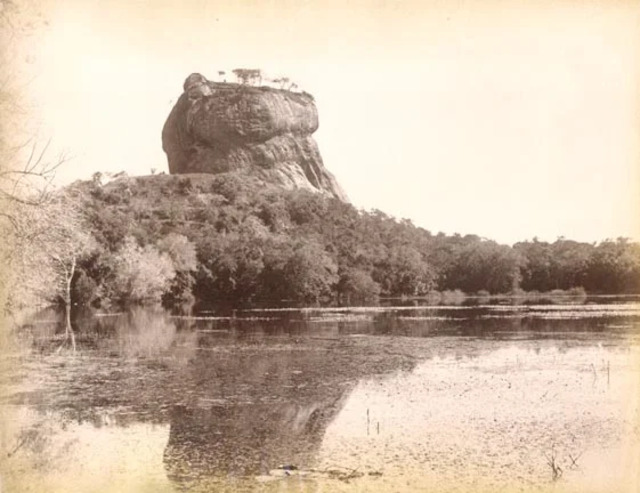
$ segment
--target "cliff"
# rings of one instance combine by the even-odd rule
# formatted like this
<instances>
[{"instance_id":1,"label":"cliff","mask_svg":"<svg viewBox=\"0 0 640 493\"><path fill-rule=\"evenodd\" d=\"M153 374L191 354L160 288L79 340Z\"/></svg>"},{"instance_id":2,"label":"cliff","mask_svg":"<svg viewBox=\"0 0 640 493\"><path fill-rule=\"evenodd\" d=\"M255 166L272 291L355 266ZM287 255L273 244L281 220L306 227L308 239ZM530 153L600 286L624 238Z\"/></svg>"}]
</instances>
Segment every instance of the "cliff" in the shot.
<instances>
[{"instance_id":1,"label":"cliff","mask_svg":"<svg viewBox=\"0 0 640 493\"><path fill-rule=\"evenodd\" d=\"M325 168L317 145L312 135L318 128L318 113L312 97L305 93L297 93L265 87L255 87L236 84L211 82L199 74L192 74L185 80L183 93L170 113L162 132L163 149L167 153L170 174L242 172L257 177L265 182L278 185L286 189L306 189L348 201L346 195L331 173Z\"/></svg>"}]
</instances>

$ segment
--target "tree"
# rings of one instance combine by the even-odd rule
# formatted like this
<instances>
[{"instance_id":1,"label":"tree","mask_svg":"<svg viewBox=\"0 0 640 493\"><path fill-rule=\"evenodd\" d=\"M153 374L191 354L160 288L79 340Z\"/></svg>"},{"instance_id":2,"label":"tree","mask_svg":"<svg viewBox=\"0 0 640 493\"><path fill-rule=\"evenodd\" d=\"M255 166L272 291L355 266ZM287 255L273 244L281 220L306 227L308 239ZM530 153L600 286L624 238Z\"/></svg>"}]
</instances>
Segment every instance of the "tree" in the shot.
<instances>
[{"instance_id":1,"label":"tree","mask_svg":"<svg viewBox=\"0 0 640 493\"><path fill-rule=\"evenodd\" d=\"M193 296L191 292L194 284L194 278L193 274L197 267L196 249L194 244L190 242L186 236L174 233L170 233L158 241L156 245L160 253L166 254L171 258L176 274L166 295L166 301L174 303L179 302L193 301Z\"/></svg>"},{"instance_id":2,"label":"tree","mask_svg":"<svg viewBox=\"0 0 640 493\"><path fill-rule=\"evenodd\" d=\"M63 155L53 162L46 159L49 142L40 147L34 140L16 148L12 148L3 153L3 163L8 163L7 168L0 168L0 215L9 221L14 226L13 204L17 203L35 206L42 205L48 199L52 181L58 168L67 160ZM28 150L28 155L22 166L16 164L19 160L16 156Z\"/></svg>"},{"instance_id":3,"label":"tree","mask_svg":"<svg viewBox=\"0 0 640 493\"><path fill-rule=\"evenodd\" d=\"M307 241L296 246L293 253L284 266L283 271L283 279L288 292L288 297L296 301L317 302L324 298L331 296L334 285L338 282L337 267L335 263L318 243Z\"/></svg>"},{"instance_id":4,"label":"tree","mask_svg":"<svg viewBox=\"0 0 640 493\"><path fill-rule=\"evenodd\" d=\"M290 80L290 78L286 77L282 77L271 80L274 84L278 84L280 89L288 90L291 91L295 89L298 89L298 85Z\"/></svg>"},{"instance_id":5,"label":"tree","mask_svg":"<svg viewBox=\"0 0 640 493\"><path fill-rule=\"evenodd\" d=\"M519 288L521 258L516 251L505 245L500 245L493 241L483 240L476 237L466 237L461 239L460 245L455 248L453 261L444 273L445 284L441 287L448 289L459 289L468 293L486 290L492 293L506 293Z\"/></svg>"},{"instance_id":6,"label":"tree","mask_svg":"<svg viewBox=\"0 0 640 493\"><path fill-rule=\"evenodd\" d=\"M66 160L62 157L52 163L45 158L48 144L40 149L35 141L23 145L21 149L0 149L0 224L0 270L3 274L0 278L0 308L5 308L9 302L6 277L15 269L20 268L13 263L33 231L30 221L49 214L47 208L56 206L48 203L51 199L51 184L57 168ZM22 168L18 164L20 151L31 149Z\"/></svg>"},{"instance_id":7,"label":"tree","mask_svg":"<svg viewBox=\"0 0 640 493\"><path fill-rule=\"evenodd\" d=\"M168 291L176 274L171 258L165 253L159 252L157 248L151 245L141 247L133 237L127 237L123 244L114 257L114 276L112 289L119 301L126 303L147 302L157 302L161 300L162 295Z\"/></svg>"},{"instance_id":8,"label":"tree","mask_svg":"<svg viewBox=\"0 0 640 493\"><path fill-rule=\"evenodd\" d=\"M174 267L176 271L194 271L197 267L197 263L195 246L189 240L186 236L174 233L170 233L157 242L157 248L161 253L165 253L171 258Z\"/></svg>"},{"instance_id":9,"label":"tree","mask_svg":"<svg viewBox=\"0 0 640 493\"><path fill-rule=\"evenodd\" d=\"M0 71L3 75L0 81L0 175L0 270L0 307L6 308L8 300L7 286L13 271L20 266L13 263L17 258L19 246L25 242L20 236L24 231L25 221L20 219L27 206L35 208L45 205L50 196L51 182L57 169L65 160L64 156L49 160L49 143L42 144L30 124L27 90L31 77L30 63L36 54L37 34L48 24L40 11L41 5L34 0L4 0L0 5Z\"/></svg>"},{"instance_id":10,"label":"tree","mask_svg":"<svg viewBox=\"0 0 640 493\"><path fill-rule=\"evenodd\" d=\"M631 242L623 237L616 240L609 240L601 242L594 250L589 261L586 285L585 287L590 291L606 293L631 293L640 291L640 244Z\"/></svg>"},{"instance_id":11,"label":"tree","mask_svg":"<svg viewBox=\"0 0 640 493\"><path fill-rule=\"evenodd\" d=\"M260 84L262 80L262 73L260 69L248 69L238 68L233 70L233 72L239 82L244 85L253 85Z\"/></svg>"},{"instance_id":12,"label":"tree","mask_svg":"<svg viewBox=\"0 0 640 493\"><path fill-rule=\"evenodd\" d=\"M233 299L237 301L245 301L253 299L262 291L263 271L265 267L264 258L266 250L271 250L266 237L269 233L262 224L253 218L253 221L249 220L238 231L222 234L214 234L201 240L198 244L198 258L200 262L197 274L196 291L200 296L211 301L223 299Z\"/></svg>"},{"instance_id":13,"label":"tree","mask_svg":"<svg viewBox=\"0 0 640 493\"><path fill-rule=\"evenodd\" d=\"M552 260L551 265L551 274L553 285L553 289L561 289L565 290L576 287L584 287L590 258L594 249L592 245L564 239L559 239L551 245Z\"/></svg>"},{"instance_id":14,"label":"tree","mask_svg":"<svg viewBox=\"0 0 640 493\"><path fill-rule=\"evenodd\" d=\"M58 194L49 203L36 207L24 205L16 217L15 227L18 232L19 248L17 254L19 258L19 268L14 270L14 282L22 285L22 290L16 289L15 294L24 295L26 299L13 299L14 304L23 304L32 297L49 302L63 302L65 309L65 332L68 339L70 337L75 351L75 338L71 324L72 286L80 260L94 249L96 244L85 223L76 201L68 195Z\"/></svg>"},{"instance_id":15,"label":"tree","mask_svg":"<svg viewBox=\"0 0 640 493\"><path fill-rule=\"evenodd\" d=\"M542 292L551 290L555 288L553 278L553 262L551 246L548 242L541 242L534 238L533 241L522 242L515 244L513 249L521 255L523 259L521 270L521 288L527 291L537 290Z\"/></svg>"},{"instance_id":16,"label":"tree","mask_svg":"<svg viewBox=\"0 0 640 493\"><path fill-rule=\"evenodd\" d=\"M380 285L374 281L369 273L358 269L348 269L340 274L340 278L338 286L338 290L341 300L348 303L355 302L363 302L376 300L380 294Z\"/></svg>"},{"instance_id":17,"label":"tree","mask_svg":"<svg viewBox=\"0 0 640 493\"><path fill-rule=\"evenodd\" d=\"M414 296L423 295L432 289L435 283L435 272L415 249L409 246L391 245L386 256L378 262L374 269L373 279L379 283L384 293L393 296Z\"/></svg>"},{"instance_id":18,"label":"tree","mask_svg":"<svg viewBox=\"0 0 640 493\"><path fill-rule=\"evenodd\" d=\"M274 83L279 84L280 89L285 89L290 83L290 79L287 77L283 77L272 80Z\"/></svg>"},{"instance_id":19,"label":"tree","mask_svg":"<svg viewBox=\"0 0 640 493\"><path fill-rule=\"evenodd\" d=\"M21 275L31 282L37 293L51 293L43 297L48 301L62 300L67 305L71 305L71 285L79 259L83 256L89 254L95 246L95 242L74 199L65 194L55 196L49 203L38 207L22 207L16 224L19 232L19 253L23 268ZM51 277L44 276L43 272L49 273Z\"/></svg>"},{"instance_id":20,"label":"tree","mask_svg":"<svg viewBox=\"0 0 640 493\"><path fill-rule=\"evenodd\" d=\"M14 1L4 0L0 5L0 71L4 74L0 83L0 174L0 217L13 223L12 206L16 203L39 205L44 199L56 169L66 160L62 156L56 160L50 161L47 156L50 143L41 144L35 136L36 132L28 126L30 121L27 93L28 82L32 77L28 61L37 53L34 39L39 30L47 24L39 10L39 6L35 1L29 0Z\"/></svg>"}]
</instances>

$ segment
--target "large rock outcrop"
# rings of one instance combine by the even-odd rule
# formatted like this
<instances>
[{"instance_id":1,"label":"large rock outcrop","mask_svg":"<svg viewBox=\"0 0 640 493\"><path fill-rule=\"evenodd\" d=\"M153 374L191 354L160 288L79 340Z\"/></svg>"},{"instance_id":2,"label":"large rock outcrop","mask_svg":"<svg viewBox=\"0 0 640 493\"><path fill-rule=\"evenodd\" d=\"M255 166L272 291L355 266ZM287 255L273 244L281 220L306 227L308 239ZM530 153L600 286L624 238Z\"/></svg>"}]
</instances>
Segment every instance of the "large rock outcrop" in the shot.
<instances>
[{"instance_id":1,"label":"large rock outcrop","mask_svg":"<svg viewBox=\"0 0 640 493\"><path fill-rule=\"evenodd\" d=\"M325 168L316 143L311 135L318 129L318 113L311 95L264 87L255 87L237 84L211 82L199 74L192 74L185 80L183 93L172 110L164 126L162 134L163 148L167 155L171 174L197 173L219 173L231 171L241 171L288 189L303 188L315 191L347 201L347 197L331 173Z\"/></svg>"}]
</instances>

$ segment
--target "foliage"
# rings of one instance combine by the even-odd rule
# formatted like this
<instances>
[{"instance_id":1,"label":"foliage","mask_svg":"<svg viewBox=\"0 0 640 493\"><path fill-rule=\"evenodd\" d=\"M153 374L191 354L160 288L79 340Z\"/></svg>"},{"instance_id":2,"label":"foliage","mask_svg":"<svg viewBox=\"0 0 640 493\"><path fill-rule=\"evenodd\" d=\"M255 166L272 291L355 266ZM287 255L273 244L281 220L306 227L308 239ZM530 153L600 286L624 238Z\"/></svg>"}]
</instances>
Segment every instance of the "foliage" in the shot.
<instances>
[{"instance_id":1,"label":"foliage","mask_svg":"<svg viewBox=\"0 0 640 493\"><path fill-rule=\"evenodd\" d=\"M35 76L32 72L33 61L38 55L38 42L48 23L41 10L42 4L34 0L4 0L0 5L0 71L3 75L0 85L0 180L0 268L0 307L4 307L12 300L21 299L15 290L25 288L25 282L17 282L22 274L19 245L24 242L25 223L22 217L27 207L35 209L46 204L50 197L50 185L56 170L65 160L64 156L50 157L49 143L41 140L30 116L33 110L29 107L28 86Z\"/></svg>"},{"instance_id":2,"label":"foliage","mask_svg":"<svg viewBox=\"0 0 640 493\"><path fill-rule=\"evenodd\" d=\"M587 260L588 269L585 278L585 288L592 291L600 291L606 293L640 293L640 244L632 243L623 238L619 238L615 241L608 240L599 244L593 251L592 255Z\"/></svg>"},{"instance_id":3,"label":"foliage","mask_svg":"<svg viewBox=\"0 0 640 493\"><path fill-rule=\"evenodd\" d=\"M75 199L68 194L60 194L50 201L37 207L24 205L16 216L17 244L16 256L18 260L16 264L16 292L20 291L22 300L33 298L51 302L61 301L68 305L71 303L71 289L77 266L83 257L89 255L96 245Z\"/></svg>"},{"instance_id":4,"label":"foliage","mask_svg":"<svg viewBox=\"0 0 640 493\"><path fill-rule=\"evenodd\" d=\"M79 269L77 277L74 280L71 296L73 302L79 305L91 305L98 299L99 293L97 282L83 270Z\"/></svg>"},{"instance_id":5,"label":"foliage","mask_svg":"<svg viewBox=\"0 0 640 493\"><path fill-rule=\"evenodd\" d=\"M176 274L171 258L167 254L159 252L152 244L141 248L133 237L127 237L113 259L115 276L113 283L113 290L119 301L134 302L160 301L163 294L169 290L172 281Z\"/></svg>"},{"instance_id":6,"label":"foliage","mask_svg":"<svg viewBox=\"0 0 640 493\"><path fill-rule=\"evenodd\" d=\"M257 84L261 81L262 77L262 73L260 69L253 69L237 68L232 71L233 73L241 84L249 85L253 85Z\"/></svg>"},{"instance_id":7,"label":"foliage","mask_svg":"<svg viewBox=\"0 0 640 493\"><path fill-rule=\"evenodd\" d=\"M285 297L296 301L309 302L318 302L331 296L334 286L338 281L336 264L318 243L309 241L298 243L294 248L292 253L287 260L282 271L283 285L286 289L284 293Z\"/></svg>"},{"instance_id":8,"label":"foliage","mask_svg":"<svg viewBox=\"0 0 640 493\"><path fill-rule=\"evenodd\" d=\"M623 239L609 240L596 245L559 239L555 242L525 241L511 247L472 235L434 235L406 220L398 220L377 210L361 211L349 204L304 190L285 190L237 173L215 175L122 177L104 185L94 182L79 182L67 188L77 197L98 246L80 259L75 284L92 295L82 298L100 303L160 300L173 303L191 300L245 302L261 301L273 303L285 300L301 303L336 301L353 303L366 302L381 296L431 296L437 289L446 297L462 298L462 292L490 294L556 290L619 293L640 292L640 246Z\"/></svg>"},{"instance_id":9,"label":"foliage","mask_svg":"<svg viewBox=\"0 0 640 493\"><path fill-rule=\"evenodd\" d=\"M531 242L522 242L513 246L526 259L522 271L522 288L526 290L551 291L555 289L566 290L577 287L584 287L587 291L611 294L622 293L640 293L640 245L623 238L604 241L597 245L566 240L562 238L553 243L541 242L535 239Z\"/></svg>"},{"instance_id":10,"label":"foliage","mask_svg":"<svg viewBox=\"0 0 640 493\"><path fill-rule=\"evenodd\" d=\"M196 293L200 298L210 300L228 299L247 300L254 298L259 289L260 277L264 266L263 261L263 252L257 240L251 233L246 231L213 236L202 239L198 246L199 250L198 256L200 261L196 283Z\"/></svg>"},{"instance_id":11,"label":"foliage","mask_svg":"<svg viewBox=\"0 0 640 493\"><path fill-rule=\"evenodd\" d=\"M174 233L171 233L157 241L157 247L160 252L168 255L176 272L168 291L164 293L163 298L164 301L175 304L193 301L193 297L192 292L195 281L193 274L196 270L198 265L195 246L186 236Z\"/></svg>"},{"instance_id":12,"label":"foliage","mask_svg":"<svg viewBox=\"0 0 640 493\"><path fill-rule=\"evenodd\" d=\"M348 303L368 302L377 300L380 294L380 285L374 281L368 272L355 268L351 268L341 273L338 287L338 293L342 300Z\"/></svg>"},{"instance_id":13,"label":"foliage","mask_svg":"<svg viewBox=\"0 0 640 493\"><path fill-rule=\"evenodd\" d=\"M507 246L469 236L467 240L454 250L455 256L444 272L447 281L442 284L445 289L459 289L465 292L473 292L484 290L494 293L503 293L511 291L518 287L520 274L520 258L517 252Z\"/></svg>"},{"instance_id":14,"label":"foliage","mask_svg":"<svg viewBox=\"0 0 640 493\"><path fill-rule=\"evenodd\" d=\"M280 78L276 78L271 80L270 82L277 85L280 89L284 89L290 91L296 89L298 89L298 85L292 81L287 77L282 77Z\"/></svg>"},{"instance_id":15,"label":"foliage","mask_svg":"<svg viewBox=\"0 0 640 493\"><path fill-rule=\"evenodd\" d=\"M174 267L176 271L194 271L197 267L197 262L195 246L189 240L186 236L179 234L171 233L157 241L157 249L162 253L166 253L171 259Z\"/></svg>"}]
</instances>

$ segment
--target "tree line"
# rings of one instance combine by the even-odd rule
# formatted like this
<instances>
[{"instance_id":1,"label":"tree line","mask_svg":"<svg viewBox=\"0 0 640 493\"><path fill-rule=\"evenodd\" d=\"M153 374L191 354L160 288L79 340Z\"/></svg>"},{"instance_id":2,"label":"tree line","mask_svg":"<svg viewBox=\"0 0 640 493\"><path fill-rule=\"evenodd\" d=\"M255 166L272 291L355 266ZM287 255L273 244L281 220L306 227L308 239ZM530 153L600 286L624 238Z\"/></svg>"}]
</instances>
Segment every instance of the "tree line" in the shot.
<instances>
[{"instance_id":1,"label":"tree line","mask_svg":"<svg viewBox=\"0 0 640 493\"><path fill-rule=\"evenodd\" d=\"M16 281L45 300L100 305L156 301L179 303L191 301L243 303L254 302L280 303L367 302L381 297L426 297L437 291L458 291L480 295L578 289L594 293L619 294L640 293L640 244L621 238L593 244L562 239L546 242L535 239L508 246L473 235L434 234L405 220L399 220L377 210L363 211L338 200L304 190L287 191L235 173L222 175L122 177L103 186L97 181L74 183L61 193L46 212L41 209L24 220L25 240L21 249L23 271ZM28 299L23 291L15 290L18 299Z\"/></svg>"},{"instance_id":2,"label":"tree line","mask_svg":"<svg viewBox=\"0 0 640 493\"><path fill-rule=\"evenodd\" d=\"M281 77L271 78L266 76L261 69L237 68L232 70L232 73L235 77L236 83L246 86L262 86L264 82L269 87L273 87L289 91L294 91L299 89L298 85L288 77L283 76ZM217 75L218 81L226 83L227 81L227 73L223 70L218 70Z\"/></svg>"}]
</instances>

